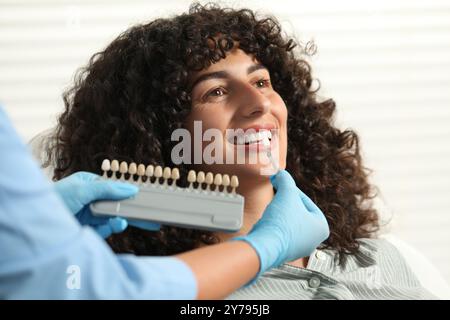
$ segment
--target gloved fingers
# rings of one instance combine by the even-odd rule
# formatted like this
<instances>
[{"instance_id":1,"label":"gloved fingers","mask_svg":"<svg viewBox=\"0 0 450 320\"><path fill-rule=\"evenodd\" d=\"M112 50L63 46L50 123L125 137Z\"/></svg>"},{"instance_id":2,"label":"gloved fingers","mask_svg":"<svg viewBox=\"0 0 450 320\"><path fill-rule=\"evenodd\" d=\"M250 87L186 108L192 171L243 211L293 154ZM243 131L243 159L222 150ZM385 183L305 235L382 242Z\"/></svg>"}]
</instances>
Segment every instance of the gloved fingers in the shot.
<instances>
[{"instance_id":1,"label":"gloved fingers","mask_svg":"<svg viewBox=\"0 0 450 320\"><path fill-rule=\"evenodd\" d=\"M313 213L317 213L321 214L322 212L318 206L302 191L299 188L300 197L304 205L309 212Z\"/></svg>"},{"instance_id":2,"label":"gloved fingers","mask_svg":"<svg viewBox=\"0 0 450 320\"><path fill-rule=\"evenodd\" d=\"M100 179L100 176L96 174L90 172L81 171L73 174L72 175L72 176L83 181L88 182L94 181Z\"/></svg>"},{"instance_id":3,"label":"gloved fingers","mask_svg":"<svg viewBox=\"0 0 450 320\"><path fill-rule=\"evenodd\" d=\"M115 218L111 218L108 220L108 224L110 225L112 232L113 233L120 233L124 231L128 226L128 223L126 219L119 217L113 217Z\"/></svg>"},{"instance_id":4,"label":"gloved fingers","mask_svg":"<svg viewBox=\"0 0 450 320\"><path fill-rule=\"evenodd\" d=\"M95 226L107 223L108 217L104 217L96 216L93 215L88 206L85 206L82 210L75 215L75 216L80 223L80 224L84 225L88 225Z\"/></svg>"},{"instance_id":5,"label":"gloved fingers","mask_svg":"<svg viewBox=\"0 0 450 320\"><path fill-rule=\"evenodd\" d=\"M300 195L301 198L307 210L315 216L319 220L316 220L316 230L317 230L316 234L318 237L321 233L322 235L321 242L325 241L328 237L329 237L330 233L328 222L325 215L321 209L304 193L299 189Z\"/></svg>"},{"instance_id":6,"label":"gloved fingers","mask_svg":"<svg viewBox=\"0 0 450 320\"><path fill-rule=\"evenodd\" d=\"M279 192L283 193L287 191L288 193L293 188L297 188L294 180L292 176L285 170L281 170L276 174L270 177L271 182L274 187L277 191L277 193Z\"/></svg>"},{"instance_id":7,"label":"gloved fingers","mask_svg":"<svg viewBox=\"0 0 450 320\"><path fill-rule=\"evenodd\" d=\"M117 218L109 218L107 222L99 225L93 226L96 231L102 238L106 239L114 233L120 233L124 231L127 227L128 225L125 219L116 217Z\"/></svg>"},{"instance_id":8,"label":"gloved fingers","mask_svg":"<svg viewBox=\"0 0 450 320\"><path fill-rule=\"evenodd\" d=\"M128 222L129 225L135 227L146 230L151 231L159 231L161 226L160 224L148 221L144 221L129 219Z\"/></svg>"},{"instance_id":9,"label":"gloved fingers","mask_svg":"<svg viewBox=\"0 0 450 320\"><path fill-rule=\"evenodd\" d=\"M83 200L86 205L94 201L101 200L120 200L128 198L135 195L139 191L138 187L131 184L114 181L102 181L94 181L86 185L86 187Z\"/></svg>"}]
</instances>

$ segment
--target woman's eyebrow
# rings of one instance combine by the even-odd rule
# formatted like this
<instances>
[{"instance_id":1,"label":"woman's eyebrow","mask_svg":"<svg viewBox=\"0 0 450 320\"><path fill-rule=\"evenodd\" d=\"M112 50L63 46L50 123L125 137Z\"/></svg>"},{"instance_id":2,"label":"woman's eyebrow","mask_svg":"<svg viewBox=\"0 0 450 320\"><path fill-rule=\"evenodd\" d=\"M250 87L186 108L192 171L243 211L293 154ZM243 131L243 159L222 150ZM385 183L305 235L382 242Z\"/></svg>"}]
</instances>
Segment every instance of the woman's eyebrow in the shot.
<instances>
[{"instance_id":1,"label":"woman's eyebrow","mask_svg":"<svg viewBox=\"0 0 450 320\"><path fill-rule=\"evenodd\" d=\"M217 71L215 72L207 73L200 76L194 81L191 87L192 89L200 82L212 79L224 79L229 78L229 73L225 71Z\"/></svg>"},{"instance_id":2,"label":"woman's eyebrow","mask_svg":"<svg viewBox=\"0 0 450 320\"><path fill-rule=\"evenodd\" d=\"M264 65L260 64L255 64L247 68L247 74L251 74L251 73L261 69L264 69L268 71L266 67Z\"/></svg>"},{"instance_id":3,"label":"woman's eyebrow","mask_svg":"<svg viewBox=\"0 0 450 320\"><path fill-rule=\"evenodd\" d=\"M207 73L200 76L194 81L191 87L192 89L200 82L212 79L226 79L230 77L230 74L226 71L217 71L215 72ZM260 64L256 64L249 66L247 69L247 74L250 74L258 70L263 69L267 69L264 65Z\"/></svg>"}]
</instances>

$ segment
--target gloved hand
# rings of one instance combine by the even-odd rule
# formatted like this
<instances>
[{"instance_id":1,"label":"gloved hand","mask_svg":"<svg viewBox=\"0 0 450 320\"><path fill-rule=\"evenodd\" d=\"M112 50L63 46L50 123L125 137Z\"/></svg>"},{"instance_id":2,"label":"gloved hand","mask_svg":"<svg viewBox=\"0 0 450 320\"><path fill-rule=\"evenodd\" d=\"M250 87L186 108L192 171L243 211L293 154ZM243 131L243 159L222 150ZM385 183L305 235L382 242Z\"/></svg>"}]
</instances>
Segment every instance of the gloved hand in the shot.
<instances>
[{"instance_id":1,"label":"gloved hand","mask_svg":"<svg viewBox=\"0 0 450 320\"><path fill-rule=\"evenodd\" d=\"M317 207L311 199L307 196L297 187L293 178L287 171L284 170L271 177L271 181L276 190L276 193L273 199L266 208L261 219L252 228L248 235L235 238L233 240L243 240L247 242L257 251L261 264L258 276L273 267L279 266L281 263L293 261L300 258L308 256L325 240L329 237L329 227L325 217L321 210Z\"/></svg>"},{"instance_id":2,"label":"gloved hand","mask_svg":"<svg viewBox=\"0 0 450 320\"><path fill-rule=\"evenodd\" d=\"M146 230L155 231L159 230L161 225L144 221L131 220L127 221L126 219L118 217L99 217L93 216L89 208L89 203L99 200L120 200L128 198L136 194L139 190L135 185L115 181L101 180L99 175L87 172L77 172L55 183L55 189L62 199L68 208L82 225L88 225L94 228L101 237L106 238L113 233L119 233L124 231L129 224Z\"/></svg>"}]
</instances>

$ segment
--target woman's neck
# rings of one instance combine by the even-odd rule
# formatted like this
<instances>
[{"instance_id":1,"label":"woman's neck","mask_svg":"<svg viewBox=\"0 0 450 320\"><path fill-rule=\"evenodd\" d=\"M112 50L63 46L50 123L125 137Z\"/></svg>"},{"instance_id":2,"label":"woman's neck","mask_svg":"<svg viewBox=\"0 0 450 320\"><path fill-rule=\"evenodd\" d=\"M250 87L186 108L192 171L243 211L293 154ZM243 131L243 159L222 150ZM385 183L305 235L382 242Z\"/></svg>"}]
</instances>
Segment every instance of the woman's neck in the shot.
<instances>
[{"instance_id":1,"label":"woman's neck","mask_svg":"<svg viewBox=\"0 0 450 320\"><path fill-rule=\"evenodd\" d=\"M234 237L248 234L253 226L262 216L263 212L274 196L274 191L269 179L269 177L266 179L257 181L256 179L249 183L245 183L245 181L240 181L240 186L237 191L241 195L245 198L244 209L244 219L242 228L238 232L232 233L226 233L220 232L216 234L222 242Z\"/></svg>"}]
</instances>

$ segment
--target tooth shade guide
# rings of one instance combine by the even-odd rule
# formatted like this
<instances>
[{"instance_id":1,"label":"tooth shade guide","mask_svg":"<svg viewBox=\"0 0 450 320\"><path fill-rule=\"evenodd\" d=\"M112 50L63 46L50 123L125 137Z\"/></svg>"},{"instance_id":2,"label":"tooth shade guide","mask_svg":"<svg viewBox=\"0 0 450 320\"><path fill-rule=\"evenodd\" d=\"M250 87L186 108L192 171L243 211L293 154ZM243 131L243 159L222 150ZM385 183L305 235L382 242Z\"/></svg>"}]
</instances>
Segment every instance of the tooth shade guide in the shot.
<instances>
[{"instance_id":1,"label":"tooth shade guide","mask_svg":"<svg viewBox=\"0 0 450 320\"><path fill-rule=\"evenodd\" d=\"M174 189L182 189L189 190L206 194L213 194L233 196L236 195L236 190L238 186L238 180L236 176L223 175L218 173L214 174L211 171L206 173L202 171L197 172L190 170L187 177L188 184L188 188L181 188L177 187L177 182L180 178L180 173L178 168L174 168L158 166L130 163L123 161L111 160L106 159L102 161L103 178L110 179L118 179L146 187ZM110 178L106 169L110 168L111 173Z\"/></svg>"},{"instance_id":2,"label":"tooth shade guide","mask_svg":"<svg viewBox=\"0 0 450 320\"><path fill-rule=\"evenodd\" d=\"M147 168L142 164L125 164L116 160L113 165L111 161L111 177L106 179L115 180L120 173L120 179L124 179L125 174L129 183L139 185L139 192L131 198L120 200L102 200L89 205L94 216L105 217L118 216L131 219L136 219L169 225L194 229L201 229L215 231L237 231L242 227L243 219L244 198L234 192L238 184L237 177L218 174L190 171L187 178L189 184L188 188L177 187L176 183L180 176L179 169L148 166ZM102 168L106 171L107 167L106 162ZM232 192L228 192L228 187L232 187ZM154 176L154 182L149 181ZM205 190L201 189L205 184Z\"/></svg>"}]
</instances>

